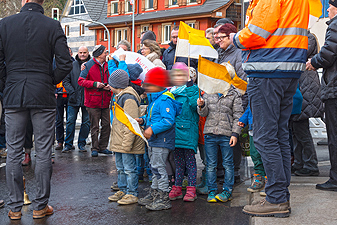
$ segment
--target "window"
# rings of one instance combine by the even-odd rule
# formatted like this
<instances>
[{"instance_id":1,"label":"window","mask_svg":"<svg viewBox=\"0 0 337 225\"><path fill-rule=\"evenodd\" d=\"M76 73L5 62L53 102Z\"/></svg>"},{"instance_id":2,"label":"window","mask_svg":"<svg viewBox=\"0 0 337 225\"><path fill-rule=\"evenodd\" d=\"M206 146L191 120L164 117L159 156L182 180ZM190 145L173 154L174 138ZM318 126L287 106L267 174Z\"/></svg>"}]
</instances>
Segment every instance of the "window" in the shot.
<instances>
[{"instance_id":1,"label":"window","mask_svg":"<svg viewBox=\"0 0 337 225\"><path fill-rule=\"evenodd\" d=\"M148 31L149 30L149 26L148 25L144 25L143 27L142 25L141 31L143 32L144 31Z\"/></svg>"},{"instance_id":2,"label":"window","mask_svg":"<svg viewBox=\"0 0 337 225\"><path fill-rule=\"evenodd\" d=\"M195 28L195 23L187 23L187 25L193 28Z\"/></svg>"},{"instance_id":3,"label":"window","mask_svg":"<svg viewBox=\"0 0 337 225\"><path fill-rule=\"evenodd\" d=\"M85 33L85 25L86 24L82 23L80 25L80 32L79 36L83 36Z\"/></svg>"},{"instance_id":4,"label":"window","mask_svg":"<svg viewBox=\"0 0 337 225\"><path fill-rule=\"evenodd\" d=\"M125 13L132 13L133 12L132 5L130 2L130 0L126 0L125 3Z\"/></svg>"},{"instance_id":5,"label":"window","mask_svg":"<svg viewBox=\"0 0 337 225\"><path fill-rule=\"evenodd\" d=\"M123 28L119 29L115 29L115 43L117 44L122 40L127 40L128 36L126 35L128 35L127 28Z\"/></svg>"},{"instance_id":6,"label":"window","mask_svg":"<svg viewBox=\"0 0 337 225\"><path fill-rule=\"evenodd\" d=\"M108 39L108 33L105 29L103 32L103 41L107 41Z\"/></svg>"},{"instance_id":7,"label":"window","mask_svg":"<svg viewBox=\"0 0 337 225\"><path fill-rule=\"evenodd\" d=\"M171 24L168 25L167 23L167 25L163 25L163 33L162 31L163 35L163 43L169 43L171 40L170 41L171 37Z\"/></svg>"},{"instance_id":8,"label":"window","mask_svg":"<svg viewBox=\"0 0 337 225\"><path fill-rule=\"evenodd\" d=\"M118 1L111 1L111 4L110 15L113 15L118 14Z\"/></svg>"},{"instance_id":9,"label":"window","mask_svg":"<svg viewBox=\"0 0 337 225\"><path fill-rule=\"evenodd\" d=\"M86 11L83 3L82 0L73 0L70 10L69 15L76 15L86 13Z\"/></svg>"},{"instance_id":10,"label":"window","mask_svg":"<svg viewBox=\"0 0 337 225\"><path fill-rule=\"evenodd\" d=\"M197 3L197 0L188 0L189 5L191 3Z\"/></svg>"},{"instance_id":11,"label":"window","mask_svg":"<svg viewBox=\"0 0 337 225\"><path fill-rule=\"evenodd\" d=\"M178 1L176 0L170 0L169 2L170 6L178 6Z\"/></svg>"},{"instance_id":12,"label":"window","mask_svg":"<svg viewBox=\"0 0 337 225\"><path fill-rule=\"evenodd\" d=\"M65 36L69 36L69 25L65 25L65 29L64 30Z\"/></svg>"},{"instance_id":13,"label":"window","mask_svg":"<svg viewBox=\"0 0 337 225\"><path fill-rule=\"evenodd\" d=\"M146 0L146 9L153 9L153 0Z\"/></svg>"}]
</instances>

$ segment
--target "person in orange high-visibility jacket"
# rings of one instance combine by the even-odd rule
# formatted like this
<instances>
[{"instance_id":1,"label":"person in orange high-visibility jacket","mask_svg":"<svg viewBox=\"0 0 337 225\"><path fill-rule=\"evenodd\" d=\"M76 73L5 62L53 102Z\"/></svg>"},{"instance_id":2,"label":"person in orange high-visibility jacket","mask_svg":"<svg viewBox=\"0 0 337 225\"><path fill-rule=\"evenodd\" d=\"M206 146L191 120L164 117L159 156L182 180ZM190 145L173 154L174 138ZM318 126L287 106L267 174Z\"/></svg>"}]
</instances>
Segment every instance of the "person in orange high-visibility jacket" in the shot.
<instances>
[{"instance_id":1,"label":"person in orange high-visibility jacket","mask_svg":"<svg viewBox=\"0 0 337 225\"><path fill-rule=\"evenodd\" d=\"M68 103L68 97L65 88L63 87L63 83L62 81L56 85L56 88L55 95L57 99L56 116L56 120L55 124L56 130L56 135L57 145L54 150L62 150L65 136L64 138L64 115L67 111Z\"/></svg>"},{"instance_id":2,"label":"person in orange high-visibility jacket","mask_svg":"<svg viewBox=\"0 0 337 225\"><path fill-rule=\"evenodd\" d=\"M248 75L249 79L247 90L253 117L254 144L261 155L268 181L265 187L266 197L260 204L246 205L242 211L246 214L256 216L264 216L287 217L290 213L290 194L288 190L291 176L291 156L289 142L288 123L292 109L293 99L298 83L298 79L305 68L308 43L307 32L309 17L309 5L308 0L251 0L247 13L247 22L245 28L236 34L229 35L235 46L243 50L242 54L243 68Z\"/></svg>"}]
</instances>

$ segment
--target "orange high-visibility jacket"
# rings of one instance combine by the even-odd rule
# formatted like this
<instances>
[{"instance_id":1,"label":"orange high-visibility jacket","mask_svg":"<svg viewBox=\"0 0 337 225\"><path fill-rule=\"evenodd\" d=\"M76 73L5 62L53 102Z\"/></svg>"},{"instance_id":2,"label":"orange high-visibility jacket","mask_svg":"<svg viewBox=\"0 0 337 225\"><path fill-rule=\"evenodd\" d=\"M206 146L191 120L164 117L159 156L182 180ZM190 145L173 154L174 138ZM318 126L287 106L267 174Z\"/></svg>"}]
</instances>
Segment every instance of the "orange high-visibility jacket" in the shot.
<instances>
[{"instance_id":1,"label":"orange high-visibility jacket","mask_svg":"<svg viewBox=\"0 0 337 225\"><path fill-rule=\"evenodd\" d=\"M62 97L65 98L67 97L67 93L65 88L63 86L63 81L62 81L56 85L56 88L62 88L62 94L63 92Z\"/></svg>"},{"instance_id":2,"label":"orange high-visibility jacket","mask_svg":"<svg viewBox=\"0 0 337 225\"><path fill-rule=\"evenodd\" d=\"M243 50L242 58L243 62L243 68L249 77L276 78L299 78L301 74L305 69L307 53L308 43L307 31L309 19L309 5L308 0L251 0L246 16L247 20L245 28L236 34L233 41L235 45Z\"/></svg>"}]
</instances>

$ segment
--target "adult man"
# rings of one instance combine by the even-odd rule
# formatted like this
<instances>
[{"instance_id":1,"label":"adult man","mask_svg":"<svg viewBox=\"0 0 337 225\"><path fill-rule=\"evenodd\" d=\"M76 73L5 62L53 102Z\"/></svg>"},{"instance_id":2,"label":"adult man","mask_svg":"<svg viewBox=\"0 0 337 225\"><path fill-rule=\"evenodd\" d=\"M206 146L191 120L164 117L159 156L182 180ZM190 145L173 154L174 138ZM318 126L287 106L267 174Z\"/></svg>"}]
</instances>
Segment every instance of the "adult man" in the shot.
<instances>
[{"instance_id":1,"label":"adult man","mask_svg":"<svg viewBox=\"0 0 337 225\"><path fill-rule=\"evenodd\" d=\"M85 152L87 151L85 147L86 143L86 139L90 131L90 124L89 115L84 105L84 88L78 85L78 79L80 75L81 71L81 65L86 62L90 60L89 52L87 47L82 46L78 48L78 53L75 58L77 60L73 62L73 69L63 81L63 85L66 90L68 94L68 100L67 121L66 128L65 147L62 151L62 153L68 152L72 149L75 132L75 126L78 112L81 108L82 116L82 122L79 134L78 141L78 148L80 152Z\"/></svg>"},{"instance_id":2,"label":"adult man","mask_svg":"<svg viewBox=\"0 0 337 225\"><path fill-rule=\"evenodd\" d=\"M52 172L51 152L55 133L55 115L56 99L54 93L54 85L58 84L71 70L71 60L64 33L59 22L43 15L44 11L42 5L44 0L22 0L22 8L19 14L2 19L0 23L0 91L4 93L3 103L5 108L6 138L8 150L8 155L6 165L6 177L10 200L8 204L10 209L8 216L12 219L21 219L21 209L23 205L24 195L23 176L21 162L27 121L31 118L34 130L36 158L35 167L35 177L37 189L36 197L33 201L33 218L42 218L53 213L53 208L48 203L50 192L50 180ZM57 68L52 71L52 63L55 56Z\"/></svg>"},{"instance_id":3,"label":"adult man","mask_svg":"<svg viewBox=\"0 0 337 225\"><path fill-rule=\"evenodd\" d=\"M206 33L206 37L210 42L210 43L214 48L215 43L214 36L214 28L208 28L207 30L206 28L205 35Z\"/></svg>"},{"instance_id":4,"label":"adult man","mask_svg":"<svg viewBox=\"0 0 337 225\"><path fill-rule=\"evenodd\" d=\"M108 82L109 74L108 69L108 65L106 62L106 58L107 54L103 45L96 45L93 51L93 59L89 60L85 65L85 69L81 73L78 82L79 85L85 88L84 93L85 97L84 104L87 108L89 114L91 134L92 144L92 157L97 157L98 153L109 154L113 153L107 149L110 133L110 119L109 106L111 98L111 94L110 89ZM101 131L100 138L98 138L99 132L99 123L101 120Z\"/></svg>"},{"instance_id":5,"label":"adult man","mask_svg":"<svg viewBox=\"0 0 337 225\"><path fill-rule=\"evenodd\" d=\"M321 98L325 105L325 112L328 141L329 152L331 165L330 174L329 173L330 178L328 181L322 184L317 184L315 188L323 190L337 191L337 132L336 128L337 124L337 120L336 116L337 110L337 63L336 59L337 45L337 31L337 17L336 19L337 11L337 1L329 0L330 7L328 9L330 19L327 23L328 27L326 32L325 43L318 54L314 56L311 60L309 59L307 63L307 69L314 69L323 68L323 76L321 80L322 89L321 94Z\"/></svg>"},{"instance_id":6,"label":"adult man","mask_svg":"<svg viewBox=\"0 0 337 225\"><path fill-rule=\"evenodd\" d=\"M244 206L243 212L249 215L260 216L288 217L290 213L289 208L290 194L288 188L290 184L291 172L290 148L289 143L288 123L292 109L292 102L298 83L298 79L305 68L308 43L307 33L309 13L309 6L308 1L286 0L282 1L270 0L251 1L247 12L248 22L245 28L236 34L231 34L235 45L243 50L242 56L244 70L250 77L247 90L250 102L251 110L254 118L253 122L254 142L256 149L260 152L268 181L265 189L267 197L258 204Z\"/></svg>"}]
</instances>

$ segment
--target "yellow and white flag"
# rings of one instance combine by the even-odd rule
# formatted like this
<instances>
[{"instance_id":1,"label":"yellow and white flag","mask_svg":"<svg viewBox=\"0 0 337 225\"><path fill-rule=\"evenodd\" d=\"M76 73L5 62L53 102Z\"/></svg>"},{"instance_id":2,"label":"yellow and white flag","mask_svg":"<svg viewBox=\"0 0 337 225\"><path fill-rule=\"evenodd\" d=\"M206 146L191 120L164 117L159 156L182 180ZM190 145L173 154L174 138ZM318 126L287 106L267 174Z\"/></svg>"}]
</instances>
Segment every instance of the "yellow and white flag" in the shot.
<instances>
[{"instance_id":1,"label":"yellow and white flag","mask_svg":"<svg viewBox=\"0 0 337 225\"><path fill-rule=\"evenodd\" d=\"M322 4L320 0L309 0L310 13L309 18L309 23L308 28L311 29L316 22L317 22L319 18L322 14L322 8L323 8Z\"/></svg>"},{"instance_id":2,"label":"yellow and white flag","mask_svg":"<svg viewBox=\"0 0 337 225\"><path fill-rule=\"evenodd\" d=\"M114 104L115 106L113 110L114 114L118 121L119 121L123 124L134 134L140 137L146 142L146 143L148 147L148 142L146 138L144 137L141 129L138 123L138 122L125 112L124 113L124 109L121 107L115 102Z\"/></svg>"},{"instance_id":3,"label":"yellow and white flag","mask_svg":"<svg viewBox=\"0 0 337 225\"><path fill-rule=\"evenodd\" d=\"M188 57L198 59L200 54L202 57L218 58L218 54L217 52L210 43L208 39L206 39L204 31L195 29L189 26L185 23L181 21L180 20L180 25L179 29L177 45L176 49L176 53L175 53L177 57Z\"/></svg>"},{"instance_id":4,"label":"yellow and white flag","mask_svg":"<svg viewBox=\"0 0 337 225\"><path fill-rule=\"evenodd\" d=\"M198 85L200 89L204 91L208 94L221 93L226 95L232 84L242 95L245 93L247 86L247 82L238 77L235 71L233 66L229 63L225 63L225 65L218 64L210 61L200 56L198 63Z\"/></svg>"}]
</instances>

